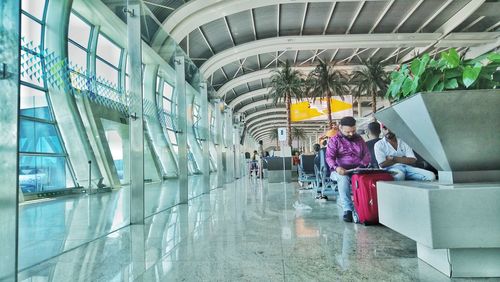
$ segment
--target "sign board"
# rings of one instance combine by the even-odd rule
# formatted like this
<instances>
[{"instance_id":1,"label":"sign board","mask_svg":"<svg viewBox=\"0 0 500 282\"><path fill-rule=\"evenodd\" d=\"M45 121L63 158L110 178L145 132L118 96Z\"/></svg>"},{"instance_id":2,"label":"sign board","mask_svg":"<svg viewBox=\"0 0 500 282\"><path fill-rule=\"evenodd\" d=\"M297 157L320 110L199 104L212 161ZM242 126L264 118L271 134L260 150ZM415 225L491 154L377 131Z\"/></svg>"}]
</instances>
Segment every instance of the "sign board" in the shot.
<instances>
[{"instance_id":1,"label":"sign board","mask_svg":"<svg viewBox=\"0 0 500 282\"><path fill-rule=\"evenodd\" d=\"M327 101L324 97L313 102L311 101L301 101L293 100L290 110L290 116L292 122L306 121L323 121L328 120L328 114L326 102ZM339 119L345 116L352 116L353 114L352 102L353 100L351 95L347 95L342 98L337 96L331 97L330 103L332 114L332 119Z\"/></svg>"},{"instance_id":2,"label":"sign board","mask_svg":"<svg viewBox=\"0 0 500 282\"><path fill-rule=\"evenodd\" d=\"M278 141L283 141L283 142L287 140L287 132L286 128L282 127L277 129L278 131Z\"/></svg>"}]
</instances>

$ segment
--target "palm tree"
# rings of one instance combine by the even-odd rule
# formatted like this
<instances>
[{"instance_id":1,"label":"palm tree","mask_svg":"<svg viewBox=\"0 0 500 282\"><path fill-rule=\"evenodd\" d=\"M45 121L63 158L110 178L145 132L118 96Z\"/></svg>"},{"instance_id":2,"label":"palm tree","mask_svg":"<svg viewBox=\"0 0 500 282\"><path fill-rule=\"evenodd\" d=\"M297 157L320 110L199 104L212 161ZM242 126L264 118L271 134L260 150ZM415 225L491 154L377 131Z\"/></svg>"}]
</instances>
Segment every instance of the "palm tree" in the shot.
<instances>
[{"instance_id":1,"label":"palm tree","mask_svg":"<svg viewBox=\"0 0 500 282\"><path fill-rule=\"evenodd\" d=\"M303 97L303 90L304 82L299 71L293 70L287 60L282 69L275 71L271 78L269 96L273 98L273 102L276 106L282 100L286 103L287 121L287 140L288 146L291 146L291 126L290 109L292 97L300 101Z\"/></svg>"},{"instance_id":2,"label":"palm tree","mask_svg":"<svg viewBox=\"0 0 500 282\"><path fill-rule=\"evenodd\" d=\"M333 128L333 123L331 115L332 111L330 103L331 97L335 95L343 98L344 95L347 95L349 90L348 85L348 78L343 72L334 69L334 64L329 65L321 60L314 70L309 73L306 83L306 91L309 97L312 97L313 101L317 98L326 98L329 128Z\"/></svg>"},{"instance_id":3,"label":"palm tree","mask_svg":"<svg viewBox=\"0 0 500 282\"><path fill-rule=\"evenodd\" d=\"M275 139L276 141L276 145L277 143L276 147L279 147L278 139L279 139L278 133L278 129L276 128L270 132L269 135L270 139L274 141Z\"/></svg>"},{"instance_id":4,"label":"palm tree","mask_svg":"<svg viewBox=\"0 0 500 282\"><path fill-rule=\"evenodd\" d=\"M305 130L301 128L295 127L293 127L292 130L292 138L296 138L298 142L297 141L297 146L300 152L300 142L301 138L302 140L306 138Z\"/></svg>"},{"instance_id":5,"label":"palm tree","mask_svg":"<svg viewBox=\"0 0 500 282\"><path fill-rule=\"evenodd\" d=\"M383 97L387 91L387 87L389 83L388 75L384 68L384 64L379 61L373 61L370 60L362 62L364 66L362 70L358 70L353 72L350 82L354 84L354 96L358 98L363 95L370 95L372 99L372 113L375 113L377 109L376 102L377 96Z\"/></svg>"}]
</instances>

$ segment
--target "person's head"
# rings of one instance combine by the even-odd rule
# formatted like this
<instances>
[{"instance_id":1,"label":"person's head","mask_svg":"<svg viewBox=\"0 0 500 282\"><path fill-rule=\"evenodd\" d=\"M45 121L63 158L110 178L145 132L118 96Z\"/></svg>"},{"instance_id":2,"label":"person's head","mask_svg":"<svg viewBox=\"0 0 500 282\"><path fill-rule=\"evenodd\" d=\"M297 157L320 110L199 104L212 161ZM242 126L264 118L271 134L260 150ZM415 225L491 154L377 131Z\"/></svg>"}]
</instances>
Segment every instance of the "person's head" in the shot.
<instances>
[{"instance_id":1,"label":"person's head","mask_svg":"<svg viewBox=\"0 0 500 282\"><path fill-rule=\"evenodd\" d=\"M299 156L299 152L297 150L295 153L295 156Z\"/></svg>"},{"instance_id":2,"label":"person's head","mask_svg":"<svg viewBox=\"0 0 500 282\"><path fill-rule=\"evenodd\" d=\"M253 152L254 155L258 153L255 149Z\"/></svg>"},{"instance_id":3,"label":"person's head","mask_svg":"<svg viewBox=\"0 0 500 282\"><path fill-rule=\"evenodd\" d=\"M369 136L371 138L378 138L380 135L381 131L381 127L379 123L377 122L370 122L367 127Z\"/></svg>"},{"instance_id":4,"label":"person's head","mask_svg":"<svg viewBox=\"0 0 500 282\"><path fill-rule=\"evenodd\" d=\"M319 144L317 143L313 145L313 149L315 152L319 152L321 148Z\"/></svg>"},{"instance_id":5,"label":"person's head","mask_svg":"<svg viewBox=\"0 0 500 282\"><path fill-rule=\"evenodd\" d=\"M263 141L261 139L259 142L259 145L263 145Z\"/></svg>"},{"instance_id":6,"label":"person's head","mask_svg":"<svg viewBox=\"0 0 500 282\"><path fill-rule=\"evenodd\" d=\"M388 128L384 125L382 123L381 128L382 128L382 132L385 138L392 140L396 138L396 135Z\"/></svg>"},{"instance_id":7,"label":"person's head","mask_svg":"<svg viewBox=\"0 0 500 282\"><path fill-rule=\"evenodd\" d=\"M326 139L322 141L322 146L325 147L327 146L328 142L328 140Z\"/></svg>"},{"instance_id":8,"label":"person's head","mask_svg":"<svg viewBox=\"0 0 500 282\"><path fill-rule=\"evenodd\" d=\"M346 137L348 139L353 139L356 135L356 121L353 117L349 116L345 117L343 117L340 121L340 128L339 128L342 135Z\"/></svg>"}]
</instances>

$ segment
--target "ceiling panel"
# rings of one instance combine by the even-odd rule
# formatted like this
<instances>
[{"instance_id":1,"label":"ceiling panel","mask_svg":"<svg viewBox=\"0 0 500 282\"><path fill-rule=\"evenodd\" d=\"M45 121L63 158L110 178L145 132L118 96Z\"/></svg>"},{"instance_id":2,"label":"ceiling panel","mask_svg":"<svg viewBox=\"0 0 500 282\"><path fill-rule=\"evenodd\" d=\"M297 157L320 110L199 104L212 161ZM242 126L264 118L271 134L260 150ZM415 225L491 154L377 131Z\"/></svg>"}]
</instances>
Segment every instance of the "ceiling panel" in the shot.
<instances>
[{"instance_id":1,"label":"ceiling panel","mask_svg":"<svg viewBox=\"0 0 500 282\"><path fill-rule=\"evenodd\" d=\"M483 32L487 29L499 22L500 22L500 2L495 3L485 3L467 19L454 30L454 32L459 32L471 24L475 21L480 17L485 17L465 31L470 32Z\"/></svg>"},{"instance_id":2,"label":"ceiling panel","mask_svg":"<svg viewBox=\"0 0 500 282\"><path fill-rule=\"evenodd\" d=\"M374 32L379 33L391 33L394 29L404 18L407 14L418 1L395 1L394 3L385 15L378 25Z\"/></svg>"},{"instance_id":3,"label":"ceiling panel","mask_svg":"<svg viewBox=\"0 0 500 282\"><path fill-rule=\"evenodd\" d=\"M329 13L331 9L332 3L310 3L308 9L305 23L303 33L305 35L321 35L329 18Z\"/></svg>"},{"instance_id":4,"label":"ceiling panel","mask_svg":"<svg viewBox=\"0 0 500 282\"><path fill-rule=\"evenodd\" d=\"M337 2L337 4L334 11L332 20L331 20L327 30L325 34L345 34L347 30L357 8L359 4L356 2Z\"/></svg>"},{"instance_id":5,"label":"ceiling panel","mask_svg":"<svg viewBox=\"0 0 500 282\"><path fill-rule=\"evenodd\" d=\"M252 41L254 40L254 34L252 24L251 13L248 9L247 11L240 12L226 17L232 33L234 40L237 45Z\"/></svg>"},{"instance_id":6,"label":"ceiling panel","mask_svg":"<svg viewBox=\"0 0 500 282\"><path fill-rule=\"evenodd\" d=\"M254 91L262 88L260 80L256 80L258 81L253 81L248 83L248 85L250 89L250 91Z\"/></svg>"},{"instance_id":7,"label":"ceiling panel","mask_svg":"<svg viewBox=\"0 0 500 282\"><path fill-rule=\"evenodd\" d=\"M266 54L261 54L259 55L261 66L261 68L265 68L269 63L273 61L275 57L275 53L264 53Z\"/></svg>"},{"instance_id":8,"label":"ceiling panel","mask_svg":"<svg viewBox=\"0 0 500 282\"><path fill-rule=\"evenodd\" d=\"M281 5L280 12L280 36L287 36L300 35L300 31L303 17L306 4L302 3L293 3L291 4L285 4Z\"/></svg>"},{"instance_id":9,"label":"ceiling panel","mask_svg":"<svg viewBox=\"0 0 500 282\"><path fill-rule=\"evenodd\" d=\"M205 36L212 48L215 53L218 53L228 48L233 47L233 43L231 39L231 35L230 35L223 18L211 22L207 24L202 26L201 28Z\"/></svg>"},{"instance_id":10,"label":"ceiling panel","mask_svg":"<svg viewBox=\"0 0 500 282\"><path fill-rule=\"evenodd\" d=\"M257 38L260 39L274 37L276 37L277 33L277 5L262 7L254 9L254 14L257 33Z\"/></svg>"},{"instance_id":11,"label":"ceiling panel","mask_svg":"<svg viewBox=\"0 0 500 282\"><path fill-rule=\"evenodd\" d=\"M213 55L212 54L210 50L208 48L202 36L201 32L197 29L195 30L189 34L190 40L189 38L190 55L191 57L200 58L208 58Z\"/></svg>"},{"instance_id":12,"label":"ceiling panel","mask_svg":"<svg viewBox=\"0 0 500 282\"><path fill-rule=\"evenodd\" d=\"M350 33L355 34L368 33L374 25L386 6L388 2L384 1L367 1L364 6L352 28Z\"/></svg>"},{"instance_id":13,"label":"ceiling panel","mask_svg":"<svg viewBox=\"0 0 500 282\"><path fill-rule=\"evenodd\" d=\"M346 49L339 49L339 50L335 57L335 61L339 61L344 59L354 54L355 49L351 49L350 48Z\"/></svg>"},{"instance_id":14,"label":"ceiling panel","mask_svg":"<svg viewBox=\"0 0 500 282\"><path fill-rule=\"evenodd\" d=\"M447 21L453 16L462 8L470 2L470 0L455 0L440 13L440 15L430 22L423 30L423 32L434 32Z\"/></svg>"},{"instance_id":15,"label":"ceiling panel","mask_svg":"<svg viewBox=\"0 0 500 282\"><path fill-rule=\"evenodd\" d=\"M406 21L400 28L398 32L405 33L410 33L414 32L428 20L446 1L424 1L414 12Z\"/></svg>"}]
</instances>

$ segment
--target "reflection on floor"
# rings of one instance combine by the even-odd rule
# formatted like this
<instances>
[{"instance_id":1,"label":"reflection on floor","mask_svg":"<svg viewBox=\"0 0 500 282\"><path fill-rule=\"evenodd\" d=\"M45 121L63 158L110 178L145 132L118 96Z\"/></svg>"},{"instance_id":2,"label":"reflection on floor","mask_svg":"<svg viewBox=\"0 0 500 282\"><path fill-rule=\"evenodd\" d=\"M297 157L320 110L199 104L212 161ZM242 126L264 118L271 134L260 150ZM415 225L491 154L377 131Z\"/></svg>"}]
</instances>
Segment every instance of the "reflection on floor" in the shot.
<instances>
[{"instance_id":1,"label":"reflection on floor","mask_svg":"<svg viewBox=\"0 0 500 282\"><path fill-rule=\"evenodd\" d=\"M316 203L311 193L298 193L296 184L271 184L245 178L193 199L186 205L178 205L147 218L145 226L129 226L25 270L19 273L19 281L142 281L355 281L362 280L385 281L406 281L411 280L434 281L449 281L446 277L416 258L416 247L414 242L382 226L365 226L342 222L340 216L341 212L335 202ZM73 224L65 224L61 231L68 230L75 234L67 238L80 239L81 226ZM296 211L292 206L296 200L313 208L309 211ZM45 216L58 217L65 209L49 211ZM113 226L113 220L108 220L104 226ZM61 221L67 220L68 214Z\"/></svg>"},{"instance_id":2,"label":"reflection on floor","mask_svg":"<svg viewBox=\"0 0 500 282\"><path fill-rule=\"evenodd\" d=\"M105 235L126 225L130 222L129 203L129 187L126 186L110 193L102 193L75 195L37 201L26 202L20 205L19 236L19 269L22 270L100 237ZM145 212L147 216L160 212L179 203L179 188L177 179L171 179L158 183L147 183L145 187ZM189 190L189 198L197 197L203 193L202 175L188 176Z\"/></svg>"}]
</instances>

